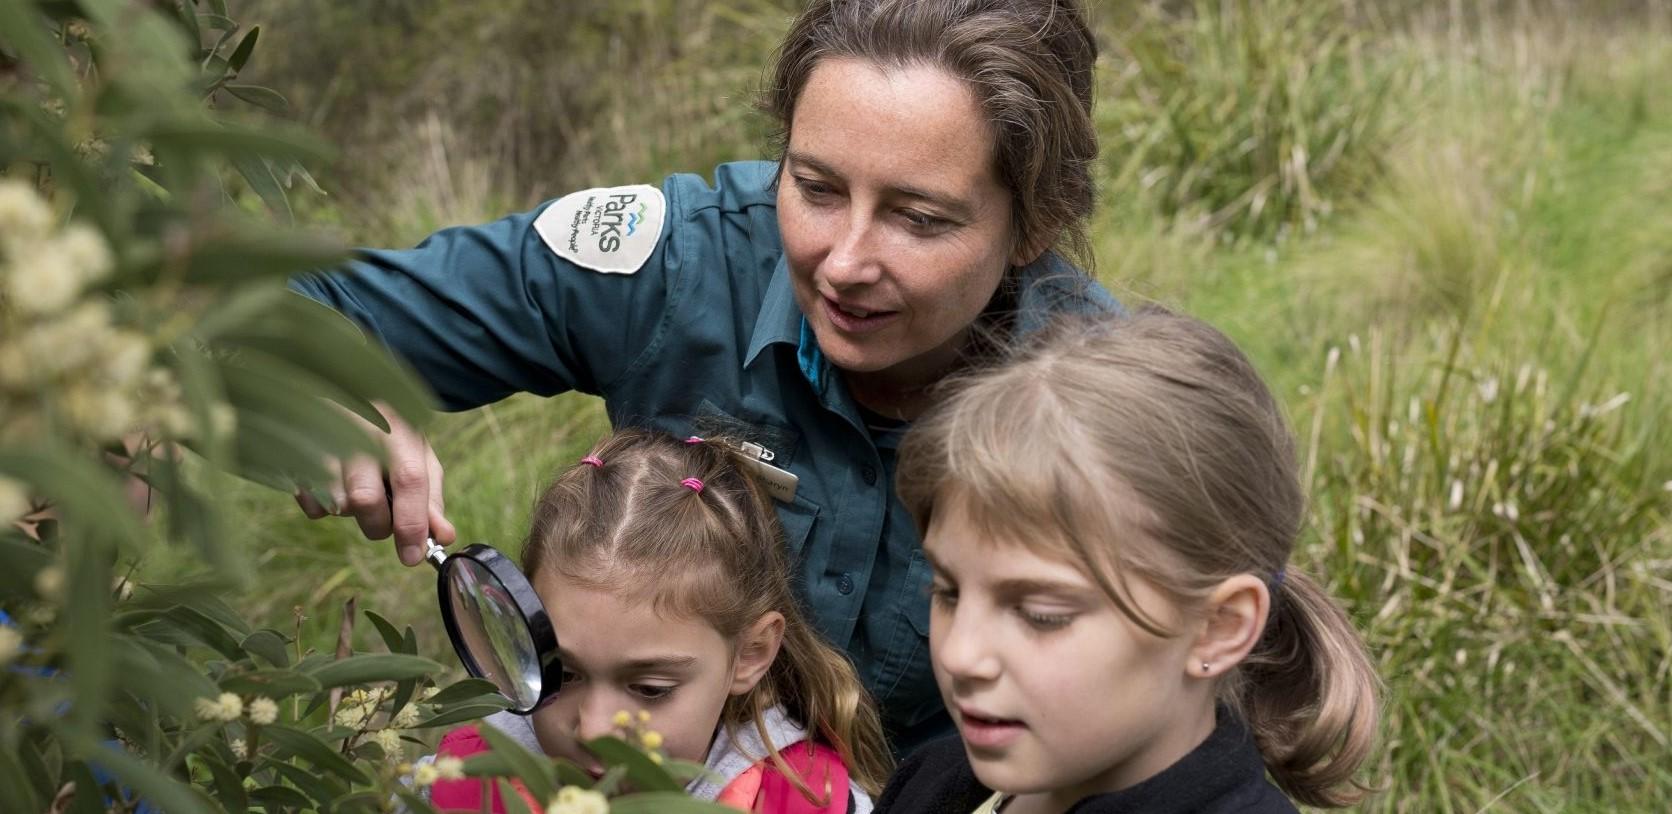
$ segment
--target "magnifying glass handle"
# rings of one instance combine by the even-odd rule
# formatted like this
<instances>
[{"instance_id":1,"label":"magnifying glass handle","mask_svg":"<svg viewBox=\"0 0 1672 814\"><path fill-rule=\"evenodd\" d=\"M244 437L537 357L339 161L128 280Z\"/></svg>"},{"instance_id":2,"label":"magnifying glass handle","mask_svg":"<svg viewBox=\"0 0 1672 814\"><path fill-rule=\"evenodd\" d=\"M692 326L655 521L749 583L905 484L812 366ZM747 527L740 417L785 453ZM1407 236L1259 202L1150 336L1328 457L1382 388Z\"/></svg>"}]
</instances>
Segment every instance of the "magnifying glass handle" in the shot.
<instances>
[{"instance_id":1,"label":"magnifying glass handle","mask_svg":"<svg viewBox=\"0 0 1672 814\"><path fill-rule=\"evenodd\" d=\"M425 544L424 559L439 572L448 556L445 550L434 541L433 538L427 538Z\"/></svg>"}]
</instances>

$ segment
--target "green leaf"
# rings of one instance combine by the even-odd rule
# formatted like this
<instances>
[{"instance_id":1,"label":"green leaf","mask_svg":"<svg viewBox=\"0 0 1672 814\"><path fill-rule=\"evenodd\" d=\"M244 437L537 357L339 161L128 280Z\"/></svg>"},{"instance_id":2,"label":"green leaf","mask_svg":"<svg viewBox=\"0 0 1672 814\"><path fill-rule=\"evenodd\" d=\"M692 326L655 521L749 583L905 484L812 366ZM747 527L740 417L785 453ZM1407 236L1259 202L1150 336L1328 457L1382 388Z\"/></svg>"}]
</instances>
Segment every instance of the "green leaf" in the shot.
<instances>
[{"instance_id":1,"label":"green leaf","mask_svg":"<svg viewBox=\"0 0 1672 814\"><path fill-rule=\"evenodd\" d=\"M222 87L227 92L244 101L275 113L286 113L289 109L288 101L281 93L266 87L253 85L228 83Z\"/></svg>"},{"instance_id":2,"label":"green leaf","mask_svg":"<svg viewBox=\"0 0 1672 814\"><path fill-rule=\"evenodd\" d=\"M500 696L483 696L484 702L466 703L449 708L415 725L412 729L425 729L479 719L509 708L509 701Z\"/></svg>"},{"instance_id":3,"label":"green leaf","mask_svg":"<svg viewBox=\"0 0 1672 814\"><path fill-rule=\"evenodd\" d=\"M201 23L206 25L209 29L228 32L236 31L238 24L226 15L224 10L216 13L202 13L198 14Z\"/></svg>"},{"instance_id":4,"label":"green leaf","mask_svg":"<svg viewBox=\"0 0 1672 814\"><path fill-rule=\"evenodd\" d=\"M244 638L240 645L245 652L263 659L273 666L283 668L289 666L290 662L287 642L282 634L270 629L262 629L254 632Z\"/></svg>"},{"instance_id":5,"label":"green leaf","mask_svg":"<svg viewBox=\"0 0 1672 814\"><path fill-rule=\"evenodd\" d=\"M299 810L312 808L312 804L309 798L299 791L290 787L278 785L269 785L250 790L248 795L250 804L268 804L286 807Z\"/></svg>"},{"instance_id":6,"label":"green leaf","mask_svg":"<svg viewBox=\"0 0 1672 814\"><path fill-rule=\"evenodd\" d=\"M34 785L35 793L43 799L52 799L60 785L55 769L49 767L34 738L25 734L18 744L18 762L24 773Z\"/></svg>"},{"instance_id":7,"label":"green leaf","mask_svg":"<svg viewBox=\"0 0 1672 814\"><path fill-rule=\"evenodd\" d=\"M389 651L393 653L409 653L404 648L404 643L400 634L395 626L382 616L371 610L367 610L363 612L379 633Z\"/></svg>"},{"instance_id":8,"label":"green leaf","mask_svg":"<svg viewBox=\"0 0 1672 814\"><path fill-rule=\"evenodd\" d=\"M446 705L461 701L478 699L484 696L498 696L497 687L491 682L484 679L474 678L465 678L441 690L426 702L437 705Z\"/></svg>"},{"instance_id":9,"label":"green leaf","mask_svg":"<svg viewBox=\"0 0 1672 814\"><path fill-rule=\"evenodd\" d=\"M24 812L43 811L46 807L38 795L38 790L30 781L30 776L26 773L22 764L8 749L0 748L0 810Z\"/></svg>"},{"instance_id":10,"label":"green leaf","mask_svg":"<svg viewBox=\"0 0 1672 814\"><path fill-rule=\"evenodd\" d=\"M139 595L125 605L131 608L151 608L166 612L177 606L191 609L208 618L232 634L240 638L249 634L251 629L247 622L220 597L237 588L236 584L217 579L177 584L141 584Z\"/></svg>"},{"instance_id":11,"label":"green leaf","mask_svg":"<svg viewBox=\"0 0 1672 814\"><path fill-rule=\"evenodd\" d=\"M353 783L367 784L371 781L361 770L313 735L282 726L275 725L262 728L263 736L287 752L310 762L317 768L337 775Z\"/></svg>"},{"instance_id":12,"label":"green leaf","mask_svg":"<svg viewBox=\"0 0 1672 814\"><path fill-rule=\"evenodd\" d=\"M136 629L137 633L146 634L155 625L168 624L230 660L240 660L246 656L238 640L221 625L196 609L183 606L176 606L163 613L161 618Z\"/></svg>"},{"instance_id":13,"label":"green leaf","mask_svg":"<svg viewBox=\"0 0 1672 814\"><path fill-rule=\"evenodd\" d=\"M645 753L616 737L606 736L588 742L585 746L607 766L626 766L628 780L634 787L647 791L678 791L683 787L660 766L651 761Z\"/></svg>"},{"instance_id":14,"label":"green leaf","mask_svg":"<svg viewBox=\"0 0 1672 814\"><path fill-rule=\"evenodd\" d=\"M549 801L556 795L557 783L551 760L544 755L537 756L503 733L490 726L480 726L477 731L488 743L493 753L504 757L518 778L522 781L538 801Z\"/></svg>"},{"instance_id":15,"label":"green leaf","mask_svg":"<svg viewBox=\"0 0 1672 814\"><path fill-rule=\"evenodd\" d=\"M297 234L270 228L247 226L234 231L228 231L206 238L192 246L185 268L185 279L192 282L215 283L292 275L339 262L347 256L341 243L315 235Z\"/></svg>"},{"instance_id":16,"label":"green leaf","mask_svg":"<svg viewBox=\"0 0 1672 814\"><path fill-rule=\"evenodd\" d=\"M125 751L89 738L60 730L61 735L76 756L107 770L125 786L160 810L175 814L216 814L220 810L196 788L177 781L160 770Z\"/></svg>"},{"instance_id":17,"label":"green leaf","mask_svg":"<svg viewBox=\"0 0 1672 814\"><path fill-rule=\"evenodd\" d=\"M243 812L249 807L249 801L241 780L236 771L217 756L211 753L198 752L188 759L206 767L211 776L218 802L229 812Z\"/></svg>"},{"instance_id":18,"label":"green leaf","mask_svg":"<svg viewBox=\"0 0 1672 814\"><path fill-rule=\"evenodd\" d=\"M229 68L235 73L241 72L253 52L260 33L260 25L252 27L239 44L228 59Z\"/></svg>"},{"instance_id":19,"label":"green leaf","mask_svg":"<svg viewBox=\"0 0 1672 814\"><path fill-rule=\"evenodd\" d=\"M327 806L327 810L335 812L367 812L371 814L381 810L381 804L385 797L376 791L353 791L338 797Z\"/></svg>"},{"instance_id":20,"label":"green leaf","mask_svg":"<svg viewBox=\"0 0 1672 814\"><path fill-rule=\"evenodd\" d=\"M711 802L694 799L682 792L638 792L610 800L610 814L736 814L734 809Z\"/></svg>"},{"instance_id":21,"label":"green leaf","mask_svg":"<svg viewBox=\"0 0 1672 814\"><path fill-rule=\"evenodd\" d=\"M30 69L48 83L55 94L69 102L77 97L78 87L62 47L53 38L32 3L0 2L0 30L5 32L4 39Z\"/></svg>"},{"instance_id":22,"label":"green leaf","mask_svg":"<svg viewBox=\"0 0 1672 814\"><path fill-rule=\"evenodd\" d=\"M71 801L69 814L107 814L103 801L103 794L76 794ZM100 785L85 762L75 761L66 768L66 781L75 783L77 789L99 789Z\"/></svg>"},{"instance_id":23,"label":"green leaf","mask_svg":"<svg viewBox=\"0 0 1672 814\"><path fill-rule=\"evenodd\" d=\"M285 669L264 669L222 677L219 683L221 690L249 696L263 695L276 699L296 694L319 692L322 688L313 676Z\"/></svg>"},{"instance_id":24,"label":"green leaf","mask_svg":"<svg viewBox=\"0 0 1672 814\"><path fill-rule=\"evenodd\" d=\"M294 127L271 121L265 122L261 127L220 123L208 118L186 120L176 117L159 121L135 133L135 137L149 140L156 152L168 151L181 155L205 155L227 157L242 155L295 158L328 161L332 152L328 144L313 135Z\"/></svg>"},{"instance_id":25,"label":"green leaf","mask_svg":"<svg viewBox=\"0 0 1672 814\"><path fill-rule=\"evenodd\" d=\"M76 599L64 604L62 627L66 654L68 679L76 699L70 709L69 720L82 727L82 732L90 734L99 728L114 680L112 651L107 644L110 636L109 617L111 574L110 559L79 538L73 538L67 552L65 594Z\"/></svg>"},{"instance_id":26,"label":"green leaf","mask_svg":"<svg viewBox=\"0 0 1672 814\"><path fill-rule=\"evenodd\" d=\"M429 659L405 654L362 654L326 663L311 673L324 689L354 684L422 678L443 671L441 665Z\"/></svg>"},{"instance_id":27,"label":"green leaf","mask_svg":"<svg viewBox=\"0 0 1672 814\"><path fill-rule=\"evenodd\" d=\"M501 801L505 808L507 814L539 814L529 807L528 803L508 779L501 778L496 781ZM540 796L536 794L538 800L550 800L550 796Z\"/></svg>"},{"instance_id":28,"label":"green leaf","mask_svg":"<svg viewBox=\"0 0 1672 814\"><path fill-rule=\"evenodd\" d=\"M316 775L300 767L286 763L269 761L265 762L286 780L323 806L329 806L332 800L348 791L348 787L340 782L322 775Z\"/></svg>"},{"instance_id":29,"label":"green leaf","mask_svg":"<svg viewBox=\"0 0 1672 814\"><path fill-rule=\"evenodd\" d=\"M6 562L6 567L0 569L0 597L30 598L34 596L34 579L39 570L52 563L52 553L42 545L6 535L0 535L0 561Z\"/></svg>"},{"instance_id":30,"label":"green leaf","mask_svg":"<svg viewBox=\"0 0 1672 814\"><path fill-rule=\"evenodd\" d=\"M84 545L93 544L100 557L105 557L111 544L136 548L144 542L144 536L133 512L129 509L117 475L88 456L48 441L27 446L20 444L0 450L0 473L33 485L40 494L53 500L65 522L83 531L77 537ZM100 589L108 594L108 584Z\"/></svg>"},{"instance_id":31,"label":"green leaf","mask_svg":"<svg viewBox=\"0 0 1672 814\"><path fill-rule=\"evenodd\" d=\"M435 810L426 800L404 787L399 787L394 790L395 795L411 814L436 814Z\"/></svg>"},{"instance_id":32,"label":"green leaf","mask_svg":"<svg viewBox=\"0 0 1672 814\"><path fill-rule=\"evenodd\" d=\"M208 6L215 15L226 16L229 12L226 0L207 0Z\"/></svg>"},{"instance_id":33,"label":"green leaf","mask_svg":"<svg viewBox=\"0 0 1672 814\"><path fill-rule=\"evenodd\" d=\"M270 212L288 225L294 222L294 213L289 203L287 194L275 175L269 160L258 157L242 156L234 159L234 165L253 191L260 197Z\"/></svg>"},{"instance_id":34,"label":"green leaf","mask_svg":"<svg viewBox=\"0 0 1672 814\"><path fill-rule=\"evenodd\" d=\"M193 716L193 701L198 698L212 698L219 694L217 687L203 675L198 667L180 656L170 647L127 635L111 636L109 644L116 671L124 688L155 705L163 712L179 717Z\"/></svg>"}]
</instances>

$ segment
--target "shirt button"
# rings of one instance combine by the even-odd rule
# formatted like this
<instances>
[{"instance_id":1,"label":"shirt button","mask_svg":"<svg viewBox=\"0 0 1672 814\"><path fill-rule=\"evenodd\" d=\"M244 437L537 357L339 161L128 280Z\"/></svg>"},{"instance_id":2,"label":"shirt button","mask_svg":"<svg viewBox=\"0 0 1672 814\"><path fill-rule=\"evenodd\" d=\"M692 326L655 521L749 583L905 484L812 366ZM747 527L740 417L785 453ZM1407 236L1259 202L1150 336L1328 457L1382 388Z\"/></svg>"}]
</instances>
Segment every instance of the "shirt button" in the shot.
<instances>
[{"instance_id":1,"label":"shirt button","mask_svg":"<svg viewBox=\"0 0 1672 814\"><path fill-rule=\"evenodd\" d=\"M851 594L854 588L854 582L849 574L844 573L837 579L836 587L839 593L845 595Z\"/></svg>"},{"instance_id":2,"label":"shirt button","mask_svg":"<svg viewBox=\"0 0 1672 814\"><path fill-rule=\"evenodd\" d=\"M877 470L872 466L866 465L861 468L862 478L867 486L875 485L877 478Z\"/></svg>"}]
</instances>

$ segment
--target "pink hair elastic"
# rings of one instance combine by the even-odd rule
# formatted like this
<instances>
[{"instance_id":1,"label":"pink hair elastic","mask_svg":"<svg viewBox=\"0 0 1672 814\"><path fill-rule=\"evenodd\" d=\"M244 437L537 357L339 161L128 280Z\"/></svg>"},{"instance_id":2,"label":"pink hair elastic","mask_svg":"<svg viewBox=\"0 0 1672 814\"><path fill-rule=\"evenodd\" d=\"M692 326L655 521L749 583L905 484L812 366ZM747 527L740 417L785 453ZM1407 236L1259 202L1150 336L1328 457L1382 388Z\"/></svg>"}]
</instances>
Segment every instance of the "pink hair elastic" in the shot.
<instances>
[{"instance_id":1,"label":"pink hair elastic","mask_svg":"<svg viewBox=\"0 0 1672 814\"><path fill-rule=\"evenodd\" d=\"M601 468L603 465L603 461L595 455L591 455L589 454L581 459L581 463L597 468Z\"/></svg>"},{"instance_id":2,"label":"pink hair elastic","mask_svg":"<svg viewBox=\"0 0 1672 814\"><path fill-rule=\"evenodd\" d=\"M681 481L681 485L686 487L699 494L703 492L704 486L702 479L694 478L687 478Z\"/></svg>"},{"instance_id":3,"label":"pink hair elastic","mask_svg":"<svg viewBox=\"0 0 1672 814\"><path fill-rule=\"evenodd\" d=\"M705 439L695 436L690 436L684 440L684 444L689 445L694 445L703 443Z\"/></svg>"}]
</instances>

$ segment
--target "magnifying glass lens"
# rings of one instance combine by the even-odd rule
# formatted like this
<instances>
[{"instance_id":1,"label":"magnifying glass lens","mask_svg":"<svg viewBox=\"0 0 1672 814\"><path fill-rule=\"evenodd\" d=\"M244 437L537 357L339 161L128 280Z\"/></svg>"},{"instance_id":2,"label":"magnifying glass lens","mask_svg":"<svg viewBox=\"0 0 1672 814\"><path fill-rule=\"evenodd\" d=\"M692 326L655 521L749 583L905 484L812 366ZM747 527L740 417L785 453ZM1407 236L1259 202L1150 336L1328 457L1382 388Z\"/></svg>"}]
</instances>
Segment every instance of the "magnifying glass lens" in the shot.
<instances>
[{"instance_id":1,"label":"magnifying glass lens","mask_svg":"<svg viewBox=\"0 0 1672 814\"><path fill-rule=\"evenodd\" d=\"M492 682L520 710L532 709L541 698L541 661L527 621L505 585L484 565L469 557L449 557L445 565L446 595L457 630L455 645L464 648L460 655L474 675Z\"/></svg>"}]
</instances>

